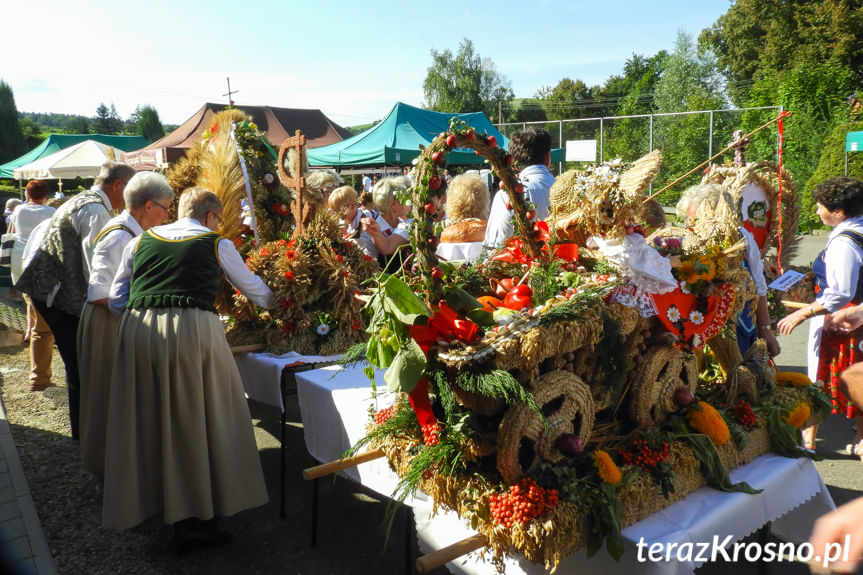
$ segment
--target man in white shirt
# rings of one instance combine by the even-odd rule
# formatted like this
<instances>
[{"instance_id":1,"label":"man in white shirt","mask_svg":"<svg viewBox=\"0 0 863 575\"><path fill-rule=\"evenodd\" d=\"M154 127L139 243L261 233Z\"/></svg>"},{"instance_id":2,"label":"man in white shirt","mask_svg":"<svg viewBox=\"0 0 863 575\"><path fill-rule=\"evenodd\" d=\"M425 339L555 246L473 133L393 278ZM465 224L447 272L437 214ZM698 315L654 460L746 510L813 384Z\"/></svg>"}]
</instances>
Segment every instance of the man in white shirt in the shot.
<instances>
[{"instance_id":1,"label":"man in white shirt","mask_svg":"<svg viewBox=\"0 0 863 575\"><path fill-rule=\"evenodd\" d=\"M78 194L67 201L53 214L38 251L23 272L16 286L21 291L30 295L34 306L51 329L65 366L72 438L78 440L78 423L80 384L78 370L76 337L80 315L85 301L91 266L91 251L96 237L111 216L111 211L122 209L124 205L123 193L127 183L135 174L134 168L124 163L107 162L102 168L91 190Z\"/></svg>"},{"instance_id":2,"label":"man in white shirt","mask_svg":"<svg viewBox=\"0 0 863 575\"><path fill-rule=\"evenodd\" d=\"M554 176L549 171L551 144L551 135L544 129L531 128L525 131L514 134L510 140L509 151L513 156L517 165L520 169L519 179L524 188L527 202L533 203L536 214L535 221L547 219L549 206L549 191L555 180ZM501 246L514 232L512 221L513 212L508 206L509 200L506 190L498 190L493 199L483 244L492 249Z\"/></svg>"}]
</instances>

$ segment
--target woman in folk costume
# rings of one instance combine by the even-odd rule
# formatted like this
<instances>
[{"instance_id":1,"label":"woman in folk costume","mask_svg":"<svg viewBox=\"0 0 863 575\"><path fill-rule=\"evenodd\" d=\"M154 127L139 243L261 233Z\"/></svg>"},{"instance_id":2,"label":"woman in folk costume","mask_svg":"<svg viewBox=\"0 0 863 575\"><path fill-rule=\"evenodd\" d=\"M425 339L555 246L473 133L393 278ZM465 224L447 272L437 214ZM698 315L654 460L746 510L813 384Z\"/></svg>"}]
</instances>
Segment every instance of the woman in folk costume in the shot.
<instances>
[{"instance_id":1,"label":"woman in folk costume","mask_svg":"<svg viewBox=\"0 0 863 575\"><path fill-rule=\"evenodd\" d=\"M87 301L83 308L77 334L78 367L81 385L80 440L83 469L100 475L104 469L105 443L108 404L118 320L108 309L108 296L110 287L121 260L124 248L130 240L163 221L175 195L165 177L155 172L141 172L132 177L124 191L125 211L107 222L95 239L92 257L92 267L87 290Z\"/></svg>"},{"instance_id":2,"label":"woman in folk costume","mask_svg":"<svg viewBox=\"0 0 863 575\"><path fill-rule=\"evenodd\" d=\"M194 544L224 544L231 536L217 527L217 517L262 505L268 498L242 383L214 305L223 276L257 305L267 308L272 304L272 293L260 278L250 272L231 242L216 233L221 220L222 206L216 194L196 186L185 191L179 201L177 222L151 229L129 242L109 294L109 309L121 314L110 394L106 448L103 523L105 528L128 529L161 511L164 522L175 525L174 541L179 550Z\"/></svg>"},{"instance_id":3,"label":"woman in folk costume","mask_svg":"<svg viewBox=\"0 0 863 575\"><path fill-rule=\"evenodd\" d=\"M834 413L845 412L847 417L856 419L857 433L849 449L853 454L863 456L863 417L856 406L848 402L838 389L838 375L849 365L859 360L861 355L858 345L863 335L863 330L859 329L847 334L829 333L823 332L824 316L848 305L863 302L863 274L859 273L863 265L863 182L852 178L838 176L827 180L813 188L812 199L816 202L818 215L824 224L834 228L829 235L826 246L812 264L816 279L816 299L814 303L788 315L777 323L781 334L790 334L797 325L811 318L808 343L808 376L813 381L820 381L833 400ZM814 450L817 426L803 430L804 447Z\"/></svg>"}]
</instances>

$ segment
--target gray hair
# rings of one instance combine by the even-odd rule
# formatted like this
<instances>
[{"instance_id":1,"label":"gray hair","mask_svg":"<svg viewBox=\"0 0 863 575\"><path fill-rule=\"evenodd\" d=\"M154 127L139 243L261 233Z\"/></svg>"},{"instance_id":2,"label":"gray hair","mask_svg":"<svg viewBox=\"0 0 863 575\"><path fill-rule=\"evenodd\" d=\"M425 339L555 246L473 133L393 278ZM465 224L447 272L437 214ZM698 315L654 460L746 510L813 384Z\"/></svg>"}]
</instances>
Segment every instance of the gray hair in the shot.
<instances>
[{"instance_id":1,"label":"gray hair","mask_svg":"<svg viewBox=\"0 0 863 575\"><path fill-rule=\"evenodd\" d=\"M333 170L327 169L322 169L320 170L312 170L306 177L306 187L311 190L318 191L327 186L339 186L345 183L339 174Z\"/></svg>"},{"instance_id":2,"label":"gray hair","mask_svg":"<svg viewBox=\"0 0 863 575\"><path fill-rule=\"evenodd\" d=\"M95 185L100 187L105 184L110 184L118 180L122 180L127 183L136 173L135 169L129 165L121 162L106 161L101 167L100 171L94 182Z\"/></svg>"},{"instance_id":3,"label":"gray hair","mask_svg":"<svg viewBox=\"0 0 863 575\"><path fill-rule=\"evenodd\" d=\"M220 215L222 211L222 205L218 196L211 191L201 187L195 186L184 191L180 197L178 208L178 216L181 218L193 218L202 224L209 212L215 212Z\"/></svg>"},{"instance_id":4,"label":"gray hair","mask_svg":"<svg viewBox=\"0 0 863 575\"><path fill-rule=\"evenodd\" d=\"M376 208L381 214L385 214L389 212L392 202L396 199L396 192L406 190L409 186L409 179L402 177L388 177L378 181L372 191L373 199Z\"/></svg>"},{"instance_id":5,"label":"gray hair","mask_svg":"<svg viewBox=\"0 0 863 575\"><path fill-rule=\"evenodd\" d=\"M148 201L173 200L174 193L167 180L164 175L154 172L140 172L130 179L124 191L124 197L126 208L136 208L142 206Z\"/></svg>"},{"instance_id":6,"label":"gray hair","mask_svg":"<svg viewBox=\"0 0 863 575\"><path fill-rule=\"evenodd\" d=\"M19 205L23 203L20 199L16 198L11 198L6 201L5 206L5 211L11 213Z\"/></svg>"}]
</instances>

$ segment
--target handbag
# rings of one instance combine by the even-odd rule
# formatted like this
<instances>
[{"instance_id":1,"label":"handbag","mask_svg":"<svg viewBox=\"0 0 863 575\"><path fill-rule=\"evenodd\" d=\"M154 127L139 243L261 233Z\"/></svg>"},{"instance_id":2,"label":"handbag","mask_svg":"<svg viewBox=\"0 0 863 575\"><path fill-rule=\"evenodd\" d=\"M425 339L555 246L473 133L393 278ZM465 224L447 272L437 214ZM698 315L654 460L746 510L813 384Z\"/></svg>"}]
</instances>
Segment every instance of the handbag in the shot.
<instances>
[{"instance_id":1,"label":"handbag","mask_svg":"<svg viewBox=\"0 0 863 575\"><path fill-rule=\"evenodd\" d=\"M13 233L7 233L0 236L0 266L11 266L11 255L18 236L17 233L11 232Z\"/></svg>"}]
</instances>

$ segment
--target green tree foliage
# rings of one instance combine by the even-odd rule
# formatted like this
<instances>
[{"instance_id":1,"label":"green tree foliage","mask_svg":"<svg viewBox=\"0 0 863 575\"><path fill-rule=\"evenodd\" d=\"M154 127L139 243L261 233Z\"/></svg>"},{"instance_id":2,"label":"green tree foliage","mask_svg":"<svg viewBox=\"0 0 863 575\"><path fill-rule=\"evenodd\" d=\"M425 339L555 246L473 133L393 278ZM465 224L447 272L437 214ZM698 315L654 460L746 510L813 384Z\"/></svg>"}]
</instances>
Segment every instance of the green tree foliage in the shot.
<instances>
[{"instance_id":1,"label":"green tree foliage","mask_svg":"<svg viewBox=\"0 0 863 575\"><path fill-rule=\"evenodd\" d=\"M748 106L782 106L794 114L785 123L785 165L798 183L804 206L812 205L808 193L817 182L810 184L817 166L833 166L832 158L816 163L822 152L829 154L829 137L849 119L846 99L860 87L863 80L863 8L860 1L824 0L815 3L803 0L737 0L711 29L702 33L700 43L713 49L718 55L720 67L727 77L729 95L735 103ZM775 157L776 143L775 130L765 130L753 138L752 148L754 157L771 159ZM748 114L744 121L744 129L750 131L765 121L762 114Z\"/></svg>"},{"instance_id":2,"label":"green tree foliage","mask_svg":"<svg viewBox=\"0 0 863 575\"><path fill-rule=\"evenodd\" d=\"M157 110L151 106L147 105L143 107L136 108L137 118L135 133L144 137L151 143L161 138L166 134L160 120Z\"/></svg>"},{"instance_id":3,"label":"green tree foliage","mask_svg":"<svg viewBox=\"0 0 863 575\"><path fill-rule=\"evenodd\" d=\"M503 104L503 115L507 122L534 122L547 120L546 112L540 100L533 98L520 98Z\"/></svg>"},{"instance_id":4,"label":"green tree foliage","mask_svg":"<svg viewBox=\"0 0 863 575\"><path fill-rule=\"evenodd\" d=\"M595 116L596 112L590 108L595 107L595 100L599 92L599 86L587 86L582 80L576 79L564 78L553 88L547 86L540 89L536 95L546 112L548 120L571 119Z\"/></svg>"},{"instance_id":5,"label":"green tree foliage","mask_svg":"<svg viewBox=\"0 0 863 575\"><path fill-rule=\"evenodd\" d=\"M662 74L656 83L654 100L657 113L679 112L717 109L723 107L724 102L721 96L720 82L715 59L708 51L697 51L692 36L679 31L674 52L665 59ZM683 174L709 158L708 150L709 116L701 114L679 116L661 116L654 121L654 147L661 149L664 157L662 169L653 186L661 186ZM685 187L699 182L700 174L694 174L690 178L678 184L657 199L665 205L674 205ZM727 132L727 127L714 125L714 131Z\"/></svg>"},{"instance_id":6,"label":"green tree foliage","mask_svg":"<svg viewBox=\"0 0 863 575\"><path fill-rule=\"evenodd\" d=\"M509 81L497 71L491 59L482 59L475 51L473 43L466 37L460 44L458 52L455 56L448 48L442 52L431 49L433 64L429 67L423 84L426 108L442 112L461 113L482 111L490 118L499 121L499 104L513 99L514 95Z\"/></svg>"},{"instance_id":7,"label":"green tree foliage","mask_svg":"<svg viewBox=\"0 0 863 575\"><path fill-rule=\"evenodd\" d=\"M863 131L863 120L858 119L838 125L824 141L823 148L818 165L811 176L806 182L803 191L803 209L801 215L801 227L805 229L820 226L820 220L815 213L816 207L811 198L811 191L818 184L831 177L845 174L845 144L847 132ZM863 180L863 152L848 152L848 175Z\"/></svg>"},{"instance_id":8,"label":"green tree foliage","mask_svg":"<svg viewBox=\"0 0 863 575\"><path fill-rule=\"evenodd\" d=\"M26 151L24 141L12 90L10 86L4 81L0 80L0 163L4 163L20 156Z\"/></svg>"},{"instance_id":9,"label":"green tree foliage","mask_svg":"<svg viewBox=\"0 0 863 575\"><path fill-rule=\"evenodd\" d=\"M21 132L25 143L25 149L29 150L34 148L46 138L42 133L42 128L37 124L28 118L24 117L24 118L19 117L19 124L21 128Z\"/></svg>"},{"instance_id":10,"label":"green tree foliage","mask_svg":"<svg viewBox=\"0 0 863 575\"><path fill-rule=\"evenodd\" d=\"M123 130L123 122L120 118L113 103L111 105L110 110L104 103L100 103L97 109L95 118L93 120L90 127L94 133L103 134L120 134Z\"/></svg>"}]
</instances>

